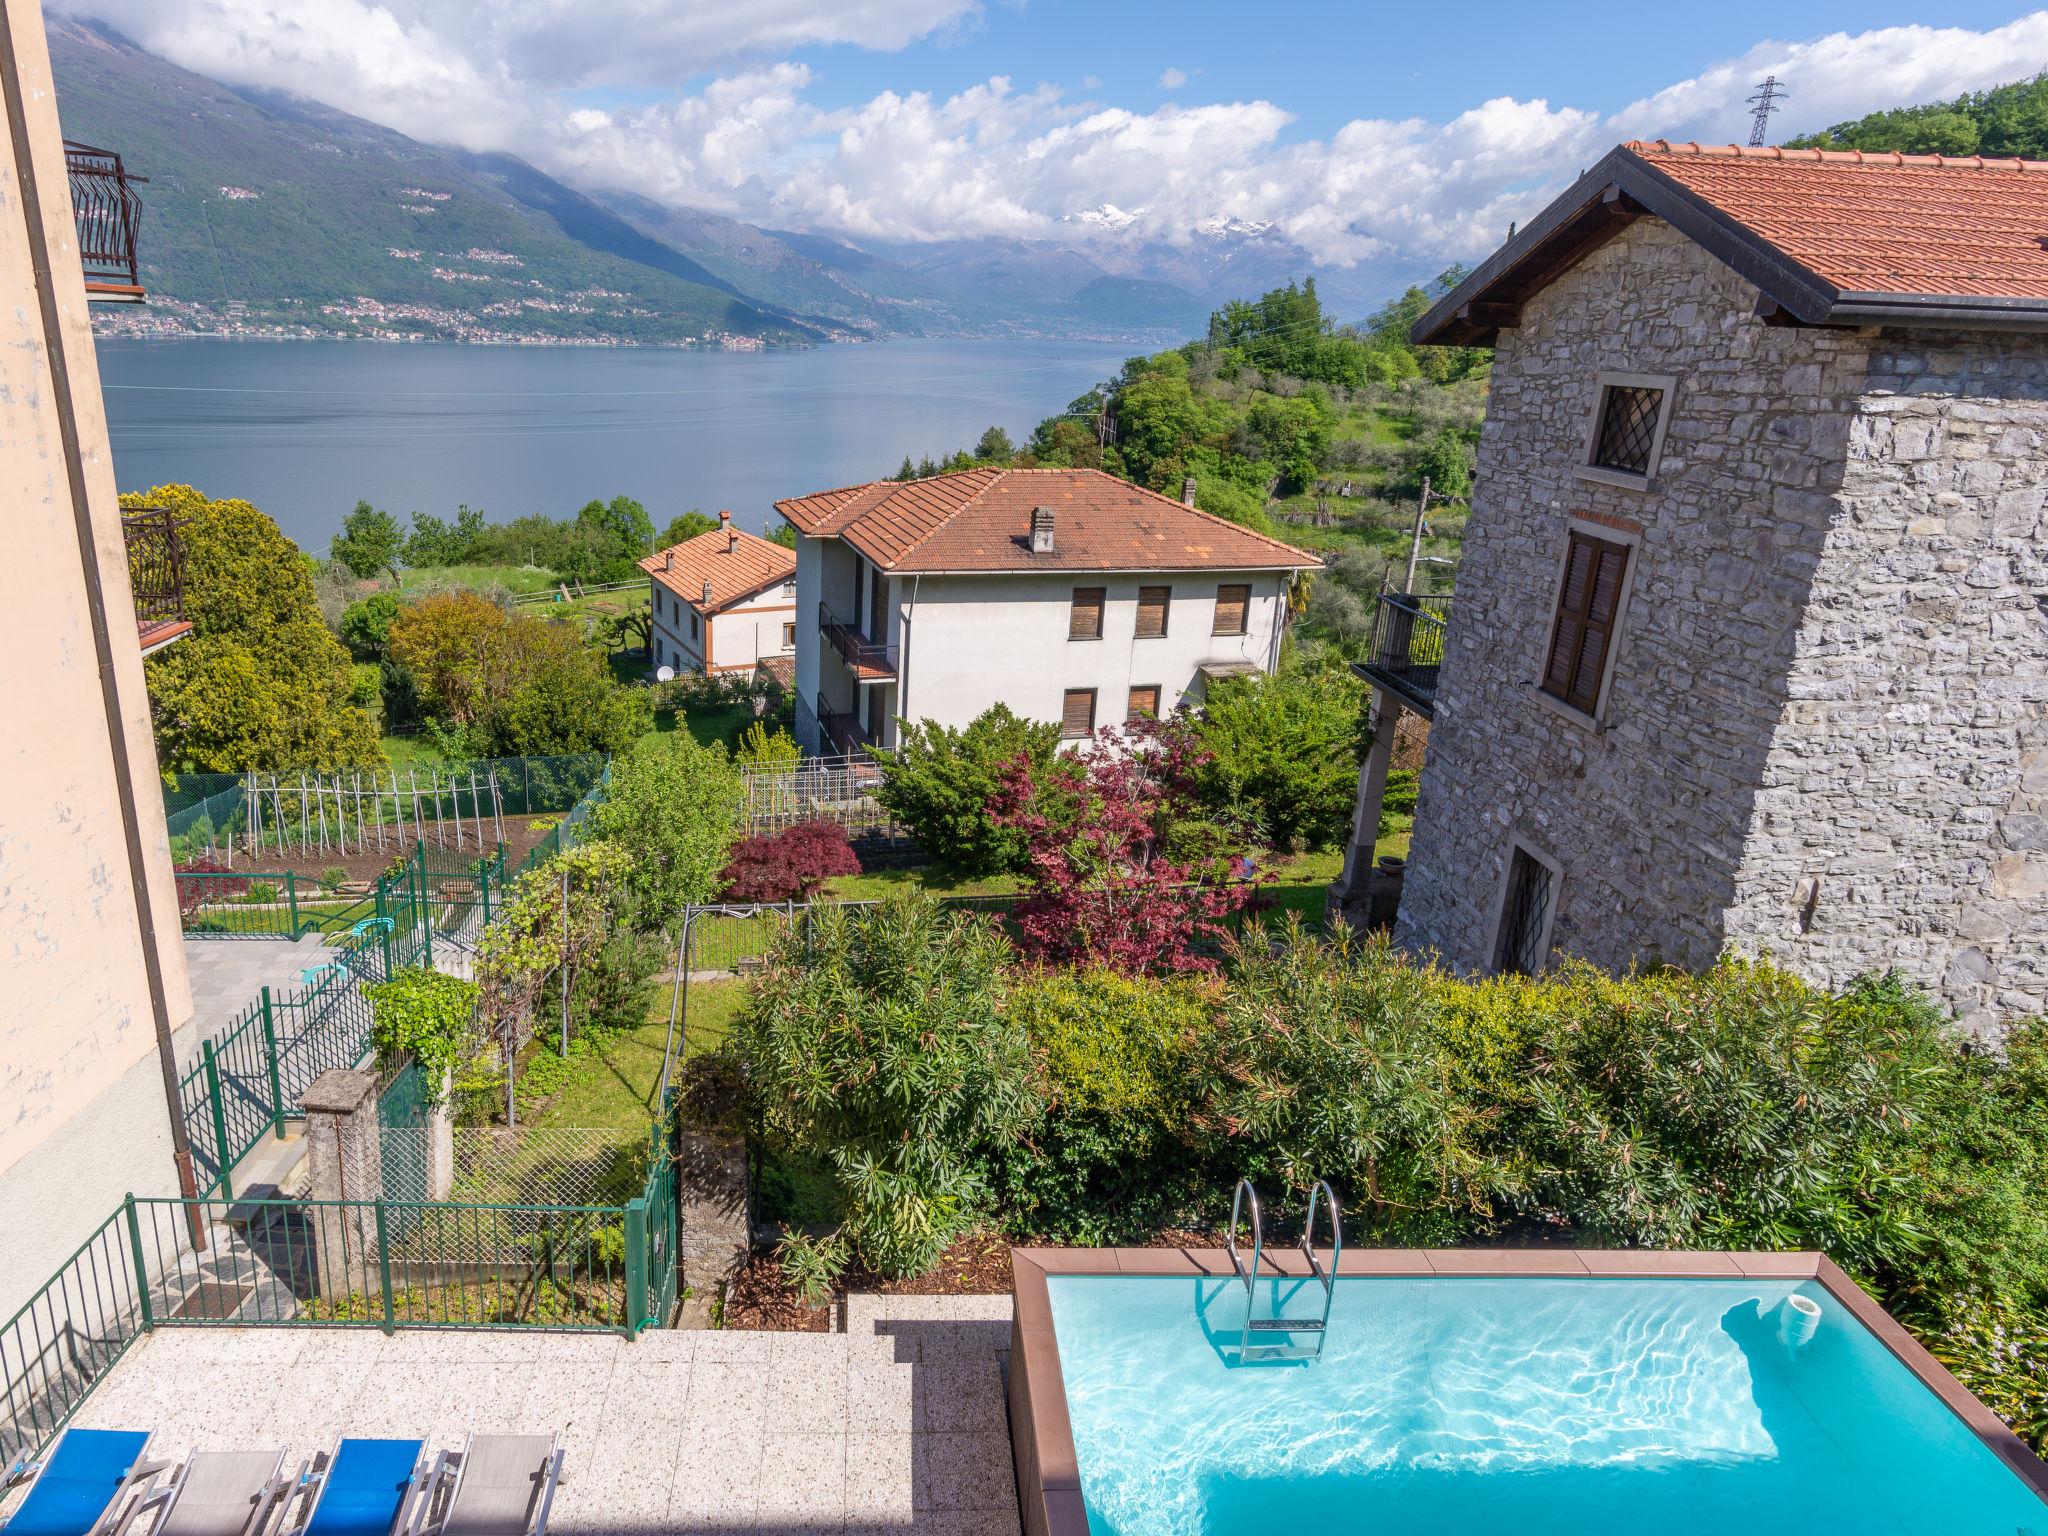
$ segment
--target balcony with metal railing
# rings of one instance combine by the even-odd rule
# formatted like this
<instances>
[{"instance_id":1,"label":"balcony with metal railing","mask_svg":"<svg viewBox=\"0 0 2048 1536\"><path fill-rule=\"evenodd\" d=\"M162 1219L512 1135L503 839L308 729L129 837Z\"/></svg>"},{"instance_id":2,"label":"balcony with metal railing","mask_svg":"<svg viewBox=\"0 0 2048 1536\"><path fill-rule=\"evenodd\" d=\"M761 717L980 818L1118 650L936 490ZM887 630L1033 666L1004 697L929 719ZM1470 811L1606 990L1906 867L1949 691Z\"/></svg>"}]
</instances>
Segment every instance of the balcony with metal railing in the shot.
<instances>
[{"instance_id":1,"label":"balcony with metal railing","mask_svg":"<svg viewBox=\"0 0 2048 1536\"><path fill-rule=\"evenodd\" d=\"M871 737L857 715L833 710L824 694L820 693L816 700L816 717L828 752L852 758L866 758Z\"/></svg>"},{"instance_id":2,"label":"balcony with metal railing","mask_svg":"<svg viewBox=\"0 0 2048 1536\"><path fill-rule=\"evenodd\" d=\"M1400 696L1405 703L1426 718L1432 716L1452 599L1451 594L1431 595L1382 592L1375 615L1368 659L1354 668L1363 678Z\"/></svg>"},{"instance_id":3,"label":"balcony with metal railing","mask_svg":"<svg viewBox=\"0 0 2048 1536\"><path fill-rule=\"evenodd\" d=\"M137 234L143 206L135 187L147 179L128 174L118 153L68 140L63 145L79 250L88 300L140 302L147 296L140 282L137 248Z\"/></svg>"},{"instance_id":4,"label":"balcony with metal railing","mask_svg":"<svg viewBox=\"0 0 2048 1536\"><path fill-rule=\"evenodd\" d=\"M855 626L841 621L827 604L820 602L819 607L820 632L861 682L879 682L893 679L897 672L897 653L895 648L866 638Z\"/></svg>"},{"instance_id":5,"label":"balcony with metal railing","mask_svg":"<svg viewBox=\"0 0 2048 1536\"><path fill-rule=\"evenodd\" d=\"M124 511L122 520L140 644L145 655L182 637L193 627L184 614L184 563L179 531L181 525L167 508L148 508Z\"/></svg>"}]
</instances>

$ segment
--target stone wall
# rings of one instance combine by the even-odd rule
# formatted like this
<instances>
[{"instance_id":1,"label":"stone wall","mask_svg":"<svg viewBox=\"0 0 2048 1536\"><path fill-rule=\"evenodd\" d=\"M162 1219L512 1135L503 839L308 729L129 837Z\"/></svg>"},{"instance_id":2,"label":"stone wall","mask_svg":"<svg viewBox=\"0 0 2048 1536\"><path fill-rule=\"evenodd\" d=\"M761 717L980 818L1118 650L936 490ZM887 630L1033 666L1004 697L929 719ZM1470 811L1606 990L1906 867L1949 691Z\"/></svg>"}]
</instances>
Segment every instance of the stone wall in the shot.
<instances>
[{"instance_id":1,"label":"stone wall","mask_svg":"<svg viewBox=\"0 0 2048 1536\"><path fill-rule=\"evenodd\" d=\"M1835 984L1890 967L1937 993L1965 1024L1981 1031L2048 1008L2048 525L2048 337L1887 332L1874 345L1825 557L1800 636L1789 701L1770 748L1727 931L1744 949L1766 949L1814 978Z\"/></svg>"},{"instance_id":2,"label":"stone wall","mask_svg":"<svg viewBox=\"0 0 2048 1536\"><path fill-rule=\"evenodd\" d=\"M2041 543L2048 400L2048 342L1773 328L1753 318L1754 288L1660 222L1644 219L1529 303L1521 328L1503 332L1397 937L1467 970L1488 966L1502 875L1517 835L1561 866L1552 950L1617 968L1639 959L1703 966L1726 947L1765 950L1828 984L1896 964L1975 1024L2042 1008L2048 957L2048 597ZM1592 721L1536 692L1571 517L1638 539L1603 711ZM1662 463L1647 490L1597 484L1575 474L1602 370L1677 377Z\"/></svg>"}]
</instances>

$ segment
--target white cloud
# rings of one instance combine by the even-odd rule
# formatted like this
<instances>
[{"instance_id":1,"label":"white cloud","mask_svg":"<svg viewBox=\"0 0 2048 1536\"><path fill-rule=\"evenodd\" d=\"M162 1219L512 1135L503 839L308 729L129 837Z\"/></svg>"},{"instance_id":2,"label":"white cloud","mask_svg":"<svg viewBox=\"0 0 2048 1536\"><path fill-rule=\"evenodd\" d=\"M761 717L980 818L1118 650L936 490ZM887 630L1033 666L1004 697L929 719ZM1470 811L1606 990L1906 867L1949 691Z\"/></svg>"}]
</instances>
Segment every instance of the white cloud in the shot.
<instances>
[{"instance_id":1,"label":"white cloud","mask_svg":"<svg viewBox=\"0 0 2048 1536\"><path fill-rule=\"evenodd\" d=\"M97 14L175 62L232 83L297 91L419 137L479 149L509 149L585 185L625 185L663 199L776 223L900 241L1002 235L1059 240L1189 240L1196 225L1219 216L1272 225L1322 261L1341 265L1397 253L1413 261L1477 257L1622 137L1741 139L1749 126L1742 98L1769 72L1792 91L1775 133L1783 137L1866 112L2024 77L2048 61L2048 10L1987 30L1911 26L1761 44L1609 114L1540 99L1496 97L1442 120L1358 118L1319 138L1296 138L1288 104L1253 100L1135 110L997 76L958 92L887 91L844 109L817 106L811 69L781 57L796 46L850 42L885 51L974 23L978 0L762 0L718 8L690 0L518 0L56 0ZM595 86L636 88L709 75L711 84L643 106L593 108L574 93ZM1168 91L1189 83L1190 72L1172 66L1158 80ZM1082 218L1110 204L1116 218Z\"/></svg>"}]
</instances>

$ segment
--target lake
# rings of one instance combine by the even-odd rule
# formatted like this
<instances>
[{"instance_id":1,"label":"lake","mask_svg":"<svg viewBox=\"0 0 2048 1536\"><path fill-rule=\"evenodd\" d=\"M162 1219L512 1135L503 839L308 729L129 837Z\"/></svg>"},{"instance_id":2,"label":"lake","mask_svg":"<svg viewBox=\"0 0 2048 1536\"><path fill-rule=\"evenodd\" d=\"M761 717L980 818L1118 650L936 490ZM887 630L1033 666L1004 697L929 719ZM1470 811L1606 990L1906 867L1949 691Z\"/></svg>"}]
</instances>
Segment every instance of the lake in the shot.
<instances>
[{"instance_id":1,"label":"lake","mask_svg":"<svg viewBox=\"0 0 2048 1536\"><path fill-rule=\"evenodd\" d=\"M972 444L993 423L1019 439L1145 345L1019 341L897 341L749 354L648 348L548 348L199 339L98 342L118 485L124 492L172 482L254 502L307 550L322 554L346 512L362 498L407 519L415 508L448 518L465 502L500 522L535 510L561 517L592 498L627 493L647 505L658 529L679 511L730 509L744 528L768 531L773 500L894 474L904 455L939 457Z\"/></svg>"}]
</instances>

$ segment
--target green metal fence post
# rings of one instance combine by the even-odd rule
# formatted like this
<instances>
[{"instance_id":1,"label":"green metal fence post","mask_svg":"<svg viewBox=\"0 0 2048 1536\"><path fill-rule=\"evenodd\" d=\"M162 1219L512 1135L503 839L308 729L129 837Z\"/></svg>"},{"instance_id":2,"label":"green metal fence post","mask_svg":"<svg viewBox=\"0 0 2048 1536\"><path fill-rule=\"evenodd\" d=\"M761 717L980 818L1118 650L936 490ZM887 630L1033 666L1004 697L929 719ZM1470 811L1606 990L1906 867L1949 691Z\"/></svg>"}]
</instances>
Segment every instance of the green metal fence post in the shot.
<instances>
[{"instance_id":1,"label":"green metal fence post","mask_svg":"<svg viewBox=\"0 0 2048 1536\"><path fill-rule=\"evenodd\" d=\"M124 1199L126 1218L139 1300L141 1326L144 1332L151 1331L154 1325L153 1311L135 1198L130 1192Z\"/></svg>"},{"instance_id":2,"label":"green metal fence post","mask_svg":"<svg viewBox=\"0 0 2048 1536\"><path fill-rule=\"evenodd\" d=\"M646 1295L648 1287L648 1205L644 1196L630 1198L625 1207L625 1335L630 1340L637 1336L639 1324L646 1313Z\"/></svg>"},{"instance_id":3,"label":"green metal fence post","mask_svg":"<svg viewBox=\"0 0 2048 1536\"><path fill-rule=\"evenodd\" d=\"M292 937L296 939L299 935L299 919L295 872L286 871L286 879L289 913Z\"/></svg>"},{"instance_id":4,"label":"green metal fence post","mask_svg":"<svg viewBox=\"0 0 2048 1536\"><path fill-rule=\"evenodd\" d=\"M224 1199L232 1201L234 1197L231 1182L232 1153L228 1139L220 1077L213 1042L208 1040L201 1042L204 1072L210 1104L220 1187Z\"/></svg>"},{"instance_id":5,"label":"green metal fence post","mask_svg":"<svg viewBox=\"0 0 2048 1536\"><path fill-rule=\"evenodd\" d=\"M285 1112L282 1100L281 1078L272 1007L271 987L266 985L261 988L260 999L262 1030L265 1048L275 1139L285 1139Z\"/></svg>"},{"instance_id":6,"label":"green metal fence post","mask_svg":"<svg viewBox=\"0 0 2048 1536\"><path fill-rule=\"evenodd\" d=\"M383 962L383 979L389 981L393 975L393 960L392 939L394 924L389 915L388 876L380 873L375 890L375 915L379 922L380 944Z\"/></svg>"},{"instance_id":7,"label":"green metal fence post","mask_svg":"<svg viewBox=\"0 0 2048 1536\"><path fill-rule=\"evenodd\" d=\"M414 897L414 909L419 922L423 946L423 965L430 970L434 967L432 934L433 921L431 908L428 904L424 854L424 844L416 845L412 874Z\"/></svg>"},{"instance_id":8,"label":"green metal fence post","mask_svg":"<svg viewBox=\"0 0 2048 1536\"><path fill-rule=\"evenodd\" d=\"M385 1202L380 1198L374 1202L374 1216L375 1234L378 1247L383 1316L382 1330L388 1335L395 1333L395 1314L390 1260L388 1244Z\"/></svg>"},{"instance_id":9,"label":"green metal fence post","mask_svg":"<svg viewBox=\"0 0 2048 1536\"><path fill-rule=\"evenodd\" d=\"M490 887L491 863L486 859L480 865L480 889L483 926L488 927L490 922Z\"/></svg>"}]
</instances>

